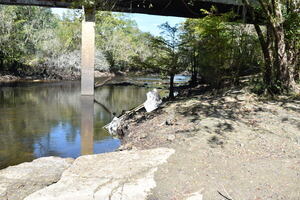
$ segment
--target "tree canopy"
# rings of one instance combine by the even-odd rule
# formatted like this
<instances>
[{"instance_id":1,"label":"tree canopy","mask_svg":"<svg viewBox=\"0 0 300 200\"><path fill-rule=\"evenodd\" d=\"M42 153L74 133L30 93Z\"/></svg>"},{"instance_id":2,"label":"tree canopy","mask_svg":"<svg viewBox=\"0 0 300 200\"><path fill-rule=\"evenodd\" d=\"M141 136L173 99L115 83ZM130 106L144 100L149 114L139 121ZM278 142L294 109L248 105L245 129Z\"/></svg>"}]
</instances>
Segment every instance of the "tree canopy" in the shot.
<instances>
[{"instance_id":1,"label":"tree canopy","mask_svg":"<svg viewBox=\"0 0 300 200\"><path fill-rule=\"evenodd\" d=\"M207 17L199 19L186 19L184 23L173 26L167 23L160 25L162 31L160 36L154 36L149 33L145 33L139 30L135 21L131 20L127 15L108 12L96 12L96 70L113 72L125 71L156 73L170 77L170 99L173 95L173 83L175 74L187 71L191 73L192 77L191 84L205 83L215 88L233 84L238 85L242 76L255 75L253 80L255 84L254 90L261 93L266 92L271 94L287 92L299 92L300 62L300 29L299 2L295 0L275 1L268 0L264 1L259 0L257 4L251 4L247 0L243 1L254 22L257 17L264 17L263 24L246 24L241 21L229 22L234 16L233 12L220 15L217 9L213 7L209 10L198 11ZM33 69L40 71L51 69L57 69L68 73L79 72L80 61L81 23L82 16L81 12L68 12L61 17L54 14L47 8L34 7L0 6L0 73L26 74L27 69Z\"/></svg>"}]
</instances>

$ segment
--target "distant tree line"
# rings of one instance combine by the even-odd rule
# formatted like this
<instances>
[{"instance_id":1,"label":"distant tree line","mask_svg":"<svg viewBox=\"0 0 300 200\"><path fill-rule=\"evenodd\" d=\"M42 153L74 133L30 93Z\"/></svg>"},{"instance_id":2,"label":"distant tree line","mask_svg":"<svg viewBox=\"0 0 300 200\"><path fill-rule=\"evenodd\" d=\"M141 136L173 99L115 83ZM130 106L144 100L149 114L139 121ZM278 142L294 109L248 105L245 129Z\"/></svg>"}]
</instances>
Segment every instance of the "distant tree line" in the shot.
<instances>
[{"instance_id":1,"label":"distant tree line","mask_svg":"<svg viewBox=\"0 0 300 200\"><path fill-rule=\"evenodd\" d=\"M8 73L18 75L30 74L34 72L41 73L45 70L56 73L62 71L67 74L80 71L81 25L82 14L79 12L70 11L61 16L54 15L49 8L21 6L0 6L0 74ZM149 48L147 43L149 34L141 32L134 21L121 14L114 14L110 12L97 12L96 17L96 70L103 71L136 70L135 60L144 60L149 54Z\"/></svg>"}]
</instances>

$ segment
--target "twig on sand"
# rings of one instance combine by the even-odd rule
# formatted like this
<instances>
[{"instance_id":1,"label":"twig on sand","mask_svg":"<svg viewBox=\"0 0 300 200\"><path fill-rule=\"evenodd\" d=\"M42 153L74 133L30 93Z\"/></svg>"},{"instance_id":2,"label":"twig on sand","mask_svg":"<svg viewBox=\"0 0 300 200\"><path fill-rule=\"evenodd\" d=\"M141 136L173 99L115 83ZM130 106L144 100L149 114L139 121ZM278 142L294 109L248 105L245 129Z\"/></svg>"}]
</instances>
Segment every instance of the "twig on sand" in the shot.
<instances>
[{"instance_id":1,"label":"twig on sand","mask_svg":"<svg viewBox=\"0 0 300 200\"><path fill-rule=\"evenodd\" d=\"M224 195L219 191L217 191L219 195L220 195L227 200L234 200Z\"/></svg>"}]
</instances>

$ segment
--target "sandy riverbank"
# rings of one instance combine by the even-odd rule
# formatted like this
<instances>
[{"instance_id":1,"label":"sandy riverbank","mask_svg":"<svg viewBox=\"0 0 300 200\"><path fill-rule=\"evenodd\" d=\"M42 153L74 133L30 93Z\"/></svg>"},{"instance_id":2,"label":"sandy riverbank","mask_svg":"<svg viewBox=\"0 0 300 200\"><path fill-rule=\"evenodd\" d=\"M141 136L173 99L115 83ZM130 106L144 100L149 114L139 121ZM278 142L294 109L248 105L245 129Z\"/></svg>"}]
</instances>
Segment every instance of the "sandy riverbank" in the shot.
<instances>
[{"instance_id":1,"label":"sandy riverbank","mask_svg":"<svg viewBox=\"0 0 300 200\"><path fill-rule=\"evenodd\" d=\"M210 92L199 95L193 95L189 98L182 97L172 102L165 103L162 108L150 114L140 113L127 120L124 130L125 135L121 149L132 149L139 150L163 147L175 149L175 154L170 157L167 163L161 166L155 175L156 186L149 195L148 199L170 200L185 199L187 194L195 192L201 193L204 199L241 199L245 200L280 199L300 199L300 100L282 97L277 100L262 100L257 96L246 91L234 89L217 94Z\"/></svg>"},{"instance_id":2,"label":"sandy riverbank","mask_svg":"<svg viewBox=\"0 0 300 200\"><path fill-rule=\"evenodd\" d=\"M149 114L141 112L136 114L125 121L123 143L119 152L82 156L74 160L48 157L0 170L0 197L10 200L20 200L24 198L28 200L77 200L111 199L136 200L232 200L259 200L268 199L277 200L281 199L298 200L300 196L300 102L299 97L281 97L276 100L270 100L262 99L244 89L233 89L221 92L208 92L200 94L194 94L193 90L188 92L190 97L179 97L174 101L164 103L161 108Z\"/></svg>"}]
</instances>

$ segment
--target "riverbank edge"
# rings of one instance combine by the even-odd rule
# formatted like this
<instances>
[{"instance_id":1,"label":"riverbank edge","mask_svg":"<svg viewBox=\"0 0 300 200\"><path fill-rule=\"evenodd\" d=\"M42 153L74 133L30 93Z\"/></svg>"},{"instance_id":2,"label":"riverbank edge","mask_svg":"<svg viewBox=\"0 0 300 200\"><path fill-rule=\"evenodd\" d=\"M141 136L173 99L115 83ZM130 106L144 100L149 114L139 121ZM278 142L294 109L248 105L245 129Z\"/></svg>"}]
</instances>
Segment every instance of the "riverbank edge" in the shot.
<instances>
[{"instance_id":1,"label":"riverbank edge","mask_svg":"<svg viewBox=\"0 0 300 200\"><path fill-rule=\"evenodd\" d=\"M20 76L5 74L7 75L1 75L0 73L0 82L8 82L27 81L40 81L38 82L47 81L63 81L76 80L80 80L80 73L74 73L68 76L66 75L67 76L53 77L49 76L45 77L39 76ZM116 73L106 72L95 71L95 78L112 77L114 77L120 75L120 73Z\"/></svg>"},{"instance_id":2,"label":"riverbank edge","mask_svg":"<svg viewBox=\"0 0 300 200\"><path fill-rule=\"evenodd\" d=\"M300 196L300 192L293 193L299 186L300 182L293 178L294 182L286 191L280 189L289 182L283 177L278 177L274 170L286 162L291 164L283 169L287 177L299 177L294 169L299 169L300 143L300 95L280 96L272 98L265 96L260 96L252 93L249 87L241 87L239 88L228 88L220 90L211 90L196 94L188 90L181 91L191 96L182 95L172 101L166 101L156 110L151 113L141 112L135 114L124 120L119 132L123 134L119 151L152 149L157 147L175 149L176 153L169 161L156 175L159 184L152 192L150 199L184 199L184 191L190 191L199 192L209 199L217 199L222 188L215 189L215 179L209 176L214 176L217 182L225 182L232 196L237 195L232 187L233 182L241 187L238 191L245 192L242 197L233 199L249 199L254 196L264 199L272 195L276 199L292 199ZM245 174L239 171L243 167L248 169L253 174L247 174L247 180L253 180L255 184L254 188L260 187L265 189L252 191L253 187L246 184L243 180ZM264 159L271 167L265 167ZM188 187L184 182L195 184ZM272 184L272 190L266 190ZM225 168L219 163L226 163ZM175 178L180 175L180 181ZM272 168L269 173L265 171ZM195 178L191 178L191 172ZM276 181L269 181L276 178Z\"/></svg>"},{"instance_id":3,"label":"riverbank edge","mask_svg":"<svg viewBox=\"0 0 300 200\"><path fill-rule=\"evenodd\" d=\"M148 121L156 118L173 105L176 104L180 106L184 102L194 99L200 96L205 96L209 98L220 99L231 99L234 103L236 100L234 96L238 94L242 96L250 96L248 97L242 97L239 103L248 103L247 101L259 102L262 103L273 102L281 103L292 102L294 101L300 104L300 94L292 94L288 95L272 96L258 95L252 92L249 86L230 87L218 89L213 89L206 85L199 85L195 87L191 87L187 85L183 85L175 88L178 93L178 95L175 99L171 100L167 98L163 98L162 104L155 110L149 113L144 109L140 109L136 112L131 113L126 117L122 121L118 131L117 132L122 134L116 136L121 140L121 144L117 151L129 150L134 149L148 149L147 145L143 146L146 142L141 143L137 146L130 142L139 139L144 139L148 137L145 133L139 135L135 134L131 134L131 130L135 128L141 132L143 130L138 128L142 124ZM162 124L158 124L154 125L159 130L163 124L167 126L172 126L173 124L166 118ZM174 139L167 138L166 141L167 143L171 142L172 143ZM155 145L151 148L163 147L160 145ZM299 128L300 130L300 123Z\"/></svg>"},{"instance_id":4,"label":"riverbank edge","mask_svg":"<svg viewBox=\"0 0 300 200\"><path fill-rule=\"evenodd\" d=\"M112 153L116 155L121 155L125 152L135 152L137 153L142 152L146 149L167 148L171 148L171 146L176 144L181 138L176 135L172 134L167 136L163 135L163 143L159 143L162 141L155 141L158 142L156 146L147 146L147 142L143 143L150 137L146 134L131 134L127 132L130 135L125 135L122 139L122 145L119 149L114 152L103 154L108 157ZM141 112L136 113L128 119L124 120L124 124L131 125L134 123L139 126L139 125L148 121L157 118L161 114L163 110L169 109L173 109L172 105L177 104L178 107L183 107L179 105L187 102L185 101L194 101L196 96L203 92L202 90L198 91L191 89L187 90L183 90L179 93L182 95L172 101L166 101L162 104L160 108L151 113ZM258 101L262 101L264 100L259 100L257 96L253 94L247 92L243 89L235 90L237 89L228 89L228 91L225 90L221 91L209 91L200 96L204 96L213 97L228 103L241 102L250 103L250 108L248 104L247 105L248 107L243 108L245 113L251 112L252 104L254 104ZM155 125L154 129L162 129L162 126L167 127L173 126L177 122L172 119L167 118L159 124ZM212 140L212 144L208 144L213 146L211 150L216 151L222 150L224 143L221 141L216 140ZM290 97L286 97L282 96L280 100L289 100ZM138 145L129 142L135 142L138 140L140 145ZM241 143L242 148L248 144ZM254 112L259 112L262 110L259 109ZM190 96L186 94L190 92ZM234 98L235 94L238 98ZM193 135L187 137L194 137ZM194 94L196 91L198 94ZM140 129L141 132L144 129ZM187 140L188 138L183 139ZM177 152L177 149L174 150ZM172 165L172 163L168 165Z\"/></svg>"},{"instance_id":5,"label":"riverbank edge","mask_svg":"<svg viewBox=\"0 0 300 200\"><path fill-rule=\"evenodd\" d=\"M26 162L0 170L0 199L13 200L56 200L75 199L87 200L100 199L119 199L120 195L125 200L145 200L150 190L156 186L154 175L160 165L167 163L168 158L176 152L172 149L166 148L155 148L157 149L133 151L111 152L89 155L83 155L75 159L56 157L51 156L38 158L30 162ZM124 165L118 165L121 161Z\"/></svg>"}]
</instances>

